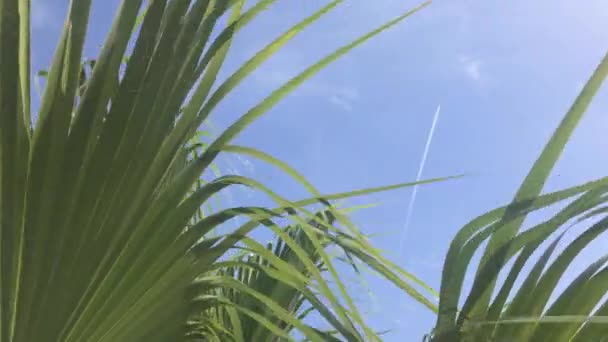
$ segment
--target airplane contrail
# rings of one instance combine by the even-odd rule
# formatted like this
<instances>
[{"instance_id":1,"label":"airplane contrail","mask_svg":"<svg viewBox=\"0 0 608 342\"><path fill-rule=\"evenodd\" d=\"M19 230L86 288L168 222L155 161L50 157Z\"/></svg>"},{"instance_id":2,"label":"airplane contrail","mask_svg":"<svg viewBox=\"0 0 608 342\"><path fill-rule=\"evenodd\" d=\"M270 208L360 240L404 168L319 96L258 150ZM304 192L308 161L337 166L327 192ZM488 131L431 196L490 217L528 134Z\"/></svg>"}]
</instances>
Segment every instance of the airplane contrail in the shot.
<instances>
[{"instance_id":1,"label":"airplane contrail","mask_svg":"<svg viewBox=\"0 0 608 342\"><path fill-rule=\"evenodd\" d=\"M401 258L403 253L403 246L407 236L413 211L418 189L418 185L414 185L410 199L408 205L406 213L406 217L405 221L404 228L401 235L398 252L398 257ZM433 136L435 128L437 124L441 108L440 104L436 110L429 133L423 153L416 178L417 182L421 180L422 175L429 151Z\"/></svg>"}]
</instances>

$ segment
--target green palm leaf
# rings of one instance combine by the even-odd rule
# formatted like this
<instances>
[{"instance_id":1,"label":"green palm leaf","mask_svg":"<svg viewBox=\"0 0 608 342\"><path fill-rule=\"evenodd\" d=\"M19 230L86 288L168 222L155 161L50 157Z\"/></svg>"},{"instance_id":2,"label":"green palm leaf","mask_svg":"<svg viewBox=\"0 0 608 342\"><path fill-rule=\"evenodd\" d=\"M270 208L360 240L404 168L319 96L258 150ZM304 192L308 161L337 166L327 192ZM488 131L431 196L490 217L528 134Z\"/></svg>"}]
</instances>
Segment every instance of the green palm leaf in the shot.
<instances>
[{"instance_id":1,"label":"green palm leaf","mask_svg":"<svg viewBox=\"0 0 608 342\"><path fill-rule=\"evenodd\" d=\"M235 35L275 1L261 0L242 13L243 0L149 0L123 0L97 59L83 64L82 57L92 0L72 0L52 63L47 73L41 104L34 124L30 118L29 0L0 0L0 191L0 269L0 341L171 341L186 338L235 341L290 339L295 328L309 340L379 340L378 334L364 322L324 248L329 244L337 245L433 309L432 291L417 278L384 259L331 201L415 185L411 183L323 195L289 166L255 149L229 145L233 139L302 83L357 46L408 17L424 5L402 15L328 55L273 92L211 141L195 141L200 127L233 89L296 35L342 2L334 1L279 35L221 84L215 82ZM310 198L291 202L263 185L246 177L223 175L203 182L201 175L209 174L220 152L247 154L279 167L312 193ZM279 204L277 208L235 207L204 214L199 210L221 191L234 185L243 185L264 192ZM304 304L311 305L333 328L327 333L305 323L300 316ZM247 235L261 225L276 233L278 244L269 251ZM209 234L223 223L240 215L249 219L245 225L225 234ZM315 205L334 215L337 224L320 220L308 206ZM247 248L258 256L229 259L234 248ZM282 229L276 222L289 219L298 229Z\"/></svg>"},{"instance_id":2,"label":"green palm leaf","mask_svg":"<svg viewBox=\"0 0 608 342\"><path fill-rule=\"evenodd\" d=\"M601 258L593 263L562 291L553 303L549 298L559 290L559 282L567 268L586 246L602 235L608 227L605 215L608 185L605 178L548 195L539 195L544 184L570 137L608 74L608 55L606 55L560 124L523 182L512 203L477 218L460 230L452 242L445 261L442 279L438 320L432 337L434 341L584 341L591 336L600 337L601 323L593 318L604 316L606 304L600 301L608 291L605 268L606 258ZM525 230L520 229L528 213L565 200L571 200L567 206L545 222ZM592 218L594 223L561 251L555 260L549 262L561 237L570 227L567 223L580 224ZM464 304L459 307L464 278L474 253L479 250L484 241L488 241L470 291L464 295ZM526 264L532 268L517 289L514 285ZM508 275L497 289L497 277L503 271ZM530 256L542 247L546 249L536 261ZM547 247L542 243L557 235ZM515 262L507 269L508 262L516 256ZM573 319L573 317L587 317L587 319Z\"/></svg>"}]
</instances>

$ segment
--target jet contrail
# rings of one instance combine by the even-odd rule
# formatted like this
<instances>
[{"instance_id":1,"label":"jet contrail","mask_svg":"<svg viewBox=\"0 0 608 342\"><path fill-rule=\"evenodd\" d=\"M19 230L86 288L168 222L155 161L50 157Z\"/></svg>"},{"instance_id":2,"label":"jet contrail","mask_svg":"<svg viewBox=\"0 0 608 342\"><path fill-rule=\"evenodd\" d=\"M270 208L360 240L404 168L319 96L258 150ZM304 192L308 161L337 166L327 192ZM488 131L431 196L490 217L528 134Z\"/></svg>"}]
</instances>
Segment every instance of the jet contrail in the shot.
<instances>
[{"instance_id":1,"label":"jet contrail","mask_svg":"<svg viewBox=\"0 0 608 342\"><path fill-rule=\"evenodd\" d=\"M403 245L407 237L408 232L418 188L418 185L414 185L408 206L407 208L406 217L404 228L401 235L398 252L398 257L401 258L403 253ZM435 128L439 117L441 106L439 105L436 110L429 133L421 160L416 178L417 182L421 180L422 175L423 171L429 151Z\"/></svg>"}]
</instances>

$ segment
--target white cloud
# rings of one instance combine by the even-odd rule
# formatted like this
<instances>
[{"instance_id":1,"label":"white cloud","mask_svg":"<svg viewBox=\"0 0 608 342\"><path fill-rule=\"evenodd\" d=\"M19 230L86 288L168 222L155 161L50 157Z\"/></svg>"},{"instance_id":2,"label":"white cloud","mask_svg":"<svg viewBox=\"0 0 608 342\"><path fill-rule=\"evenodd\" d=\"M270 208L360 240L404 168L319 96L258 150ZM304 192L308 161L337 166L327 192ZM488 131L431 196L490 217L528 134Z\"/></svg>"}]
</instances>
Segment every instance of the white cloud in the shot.
<instances>
[{"instance_id":1,"label":"white cloud","mask_svg":"<svg viewBox=\"0 0 608 342\"><path fill-rule=\"evenodd\" d=\"M353 108L352 109L352 105L349 101L342 98L336 95L331 95L329 98L329 102L334 105L338 106L346 111L351 112Z\"/></svg>"},{"instance_id":2,"label":"white cloud","mask_svg":"<svg viewBox=\"0 0 608 342\"><path fill-rule=\"evenodd\" d=\"M479 80L481 76L480 70L479 63L478 61L472 61L468 63L467 63L465 67L466 72L469 77L475 80Z\"/></svg>"},{"instance_id":3,"label":"white cloud","mask_svg":"<svg viewBox=\"0 0 608 342\"><path fill-rule=\"evenodd\" d=\"M316 97L323 98L331 104L345 111L351 112L355 103L360 97L358 89L352 86L340 84L316 78L307 81L300 86L296 93L301 96ZM256 76L256 81L263 86L271 88L275 88L287 82L293 75L287 72L285 68L275 68L271 70L259 72Z\"/></svg>"},{"instance_id":4,"label":"white cloud","mask_svg":"<svg viewBox=\"0 0 608 342\"><path fill-rule=\"evenodd\" d=\"M326 81L312 81L303 85L302 91L304 95L323 97L333 105L340 108L345 111L350 112L353 110L353 106L359 98L359 93L356 87L337 84Z\"/></svg>"},{"instance_id":5,"label":"white cloud","mask_svg":"<svg viewBox=\"0 0 608 342\"><path fill-rule=\"evenodd\" d=\"M482 63L480 59L469 56L460 56L459 62L466 76L472 80L476 81L480 81L482 76L481 71L481 67Z\"/></svg>"}]
</instances>

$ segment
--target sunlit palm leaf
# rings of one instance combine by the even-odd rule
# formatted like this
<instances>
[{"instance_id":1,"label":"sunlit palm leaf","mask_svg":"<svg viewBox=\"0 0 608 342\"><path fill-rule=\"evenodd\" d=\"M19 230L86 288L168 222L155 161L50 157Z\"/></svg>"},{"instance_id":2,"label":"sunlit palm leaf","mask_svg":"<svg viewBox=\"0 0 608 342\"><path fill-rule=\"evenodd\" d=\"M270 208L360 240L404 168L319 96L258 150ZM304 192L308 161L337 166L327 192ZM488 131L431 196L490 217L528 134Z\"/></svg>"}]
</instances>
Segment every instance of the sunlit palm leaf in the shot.
<instances>
[{"instance_id":1,"label":"sunlit palm leaf","mask_svg":"<svg viewBox=\"0 0 608 342\"><path fill-rule=\"evenodd\" d=\"M199 286L206 291L225 298L233 305L247 308L252 311L260 313L265 319L289 336L289 331L295 327L283 320L283 315L277 315L264 303L243 292L221 283L217 286L212 286L213 274L233 277L246 286L248 290L254 291L263 296L265 301L272 301L287 312L289 317L296 317L306 299L323 315L350 340L354 339L349 327L345 327L322 302L311 288L316 288L310 278L311 274L290 247L281 238L265 247L252 240L246 242L247 249L252 253L245 256L239 255L234 259L218 264L219 270L198 279ZM199 304L204 308L202 312L195 315L201 322L195 329L204 330L209 328L203 323L209 319L209 315L224 315L224 321L231 322L229 326L234 335L245 341L273 341L279 337L263 326L254 318L239 313L233 317L232 308L223 304L206 306L203 299ZM290 243L296 243L303 249L316 267L321 268L322 264L315 248L301 227L293 226L286 229L287 236L291 239ZM332 224L333 218L329 216L328 224ZM323 218L318 214L318 220ZM332 215L329 211L325 215Z\"/></svg>"},{"instance_id":2,"label":"sunlit palm leaf","mask_svg":"<svg viewBox=\"0 0 608 342\"><path fill-rule=\"evenodd\" d=\"M601 301L608 290L605 256L594 262L563 290L555 302L551 303L550 298L556 291L560 279L575 257L590 243L598 238L608 227L604 209L608 196L608 177L556 193L539 196L545 182L574 130L582 118L592 99L608 74L608 54L602 61L562 121L524 181L511 204L479 217L460 230L452 242L446 258L443 271L438 320L432 338L437 341L572 341L584 341L591 337L599 337L602 326L593 320L568 319L568 317L600 317L606 313L606 303ZM527 214L565 200L572 200L565 208L544 222L526 230L520 231ZM554 261L549 262L558 242L570 223L579 224L592 217L595 222L564 249ZM474 253L489 239L470 292L464 296L464 304L459 307L464 278ZM507 271L507 262L517 256L501 286L495 291L498 274ZM531 268L519 288L513 286L527 263ZM530 256L542 246L546 250L537 261ZM596 313L592 312L598 305L602 306ZM554 240L546 246L543 242Z\"/></svg>"},{"instance_id":3,"label":"sunlit palm leaf","mask_svg":"<svg viewBox=\"0 0 608 342\"><path fill-rule=\"evenodd\" d=\"M145 5L143 0L123 0L96 61L82 68L82 54L91 8L91 0L72 0L58 47L48 72L35 125L30 120L29 0L0 0L0 175L1 179L0 312L0 341L172 341L199 330L219 339L244 337L249 317L265 327L256 329L254 338L271 333L288 339L285 323L303 333L308 339L322 341L331 336L305 324L291 310L281 323L263 317L285 313L284 306L261 300L266 305L253 310L247 305L233 305L223 320L190 320L211 298L193 291L209 273L222 267L222 257L240 243L270 258L247 234L262 224L270 229L294 252L318 288L309 293L304 280L292 283L344 339L351 340L377 340L377 334L364 323L323 247L327 236L432 309L424 283L384 259L347 220L336 212L336 217L348 233L342 233L331 224L315 227L308 223L316 216L305 206L318 204L334 213L329 201L414 185L410 183L323 196L291 168L255 150L229 146L232 139L310 77L352 49L413 14L420 6L337 50L299 74L244 115L191 158L188 143L224 97L298 33L334 8L341 1L334 1L280 35L222 83L215 84L233 37L275 0L261 0L241 14L244 1L196 0L150 0ZM259 183L244 177L226 175L193 187L210 168L219 152L225 151L254 155L283 169L311 192L311 199L290 202ZM277 208L238 207L224 209L210 215L195 217L200 208L221 190L234 185L245 185L266 193L279 204ZM222 276L212 280L217 288L235 288L252 296L264 292L241 286L243 278ZM273 221L290 218L311 243L301 246ZM251 220L229 234L211 236L207 234L223 223L240 215ZM338 290L334 294L317 265L321 262ZM216 295L213 300L220 302L227 298Z\"/></svg>"}]
</instances>

